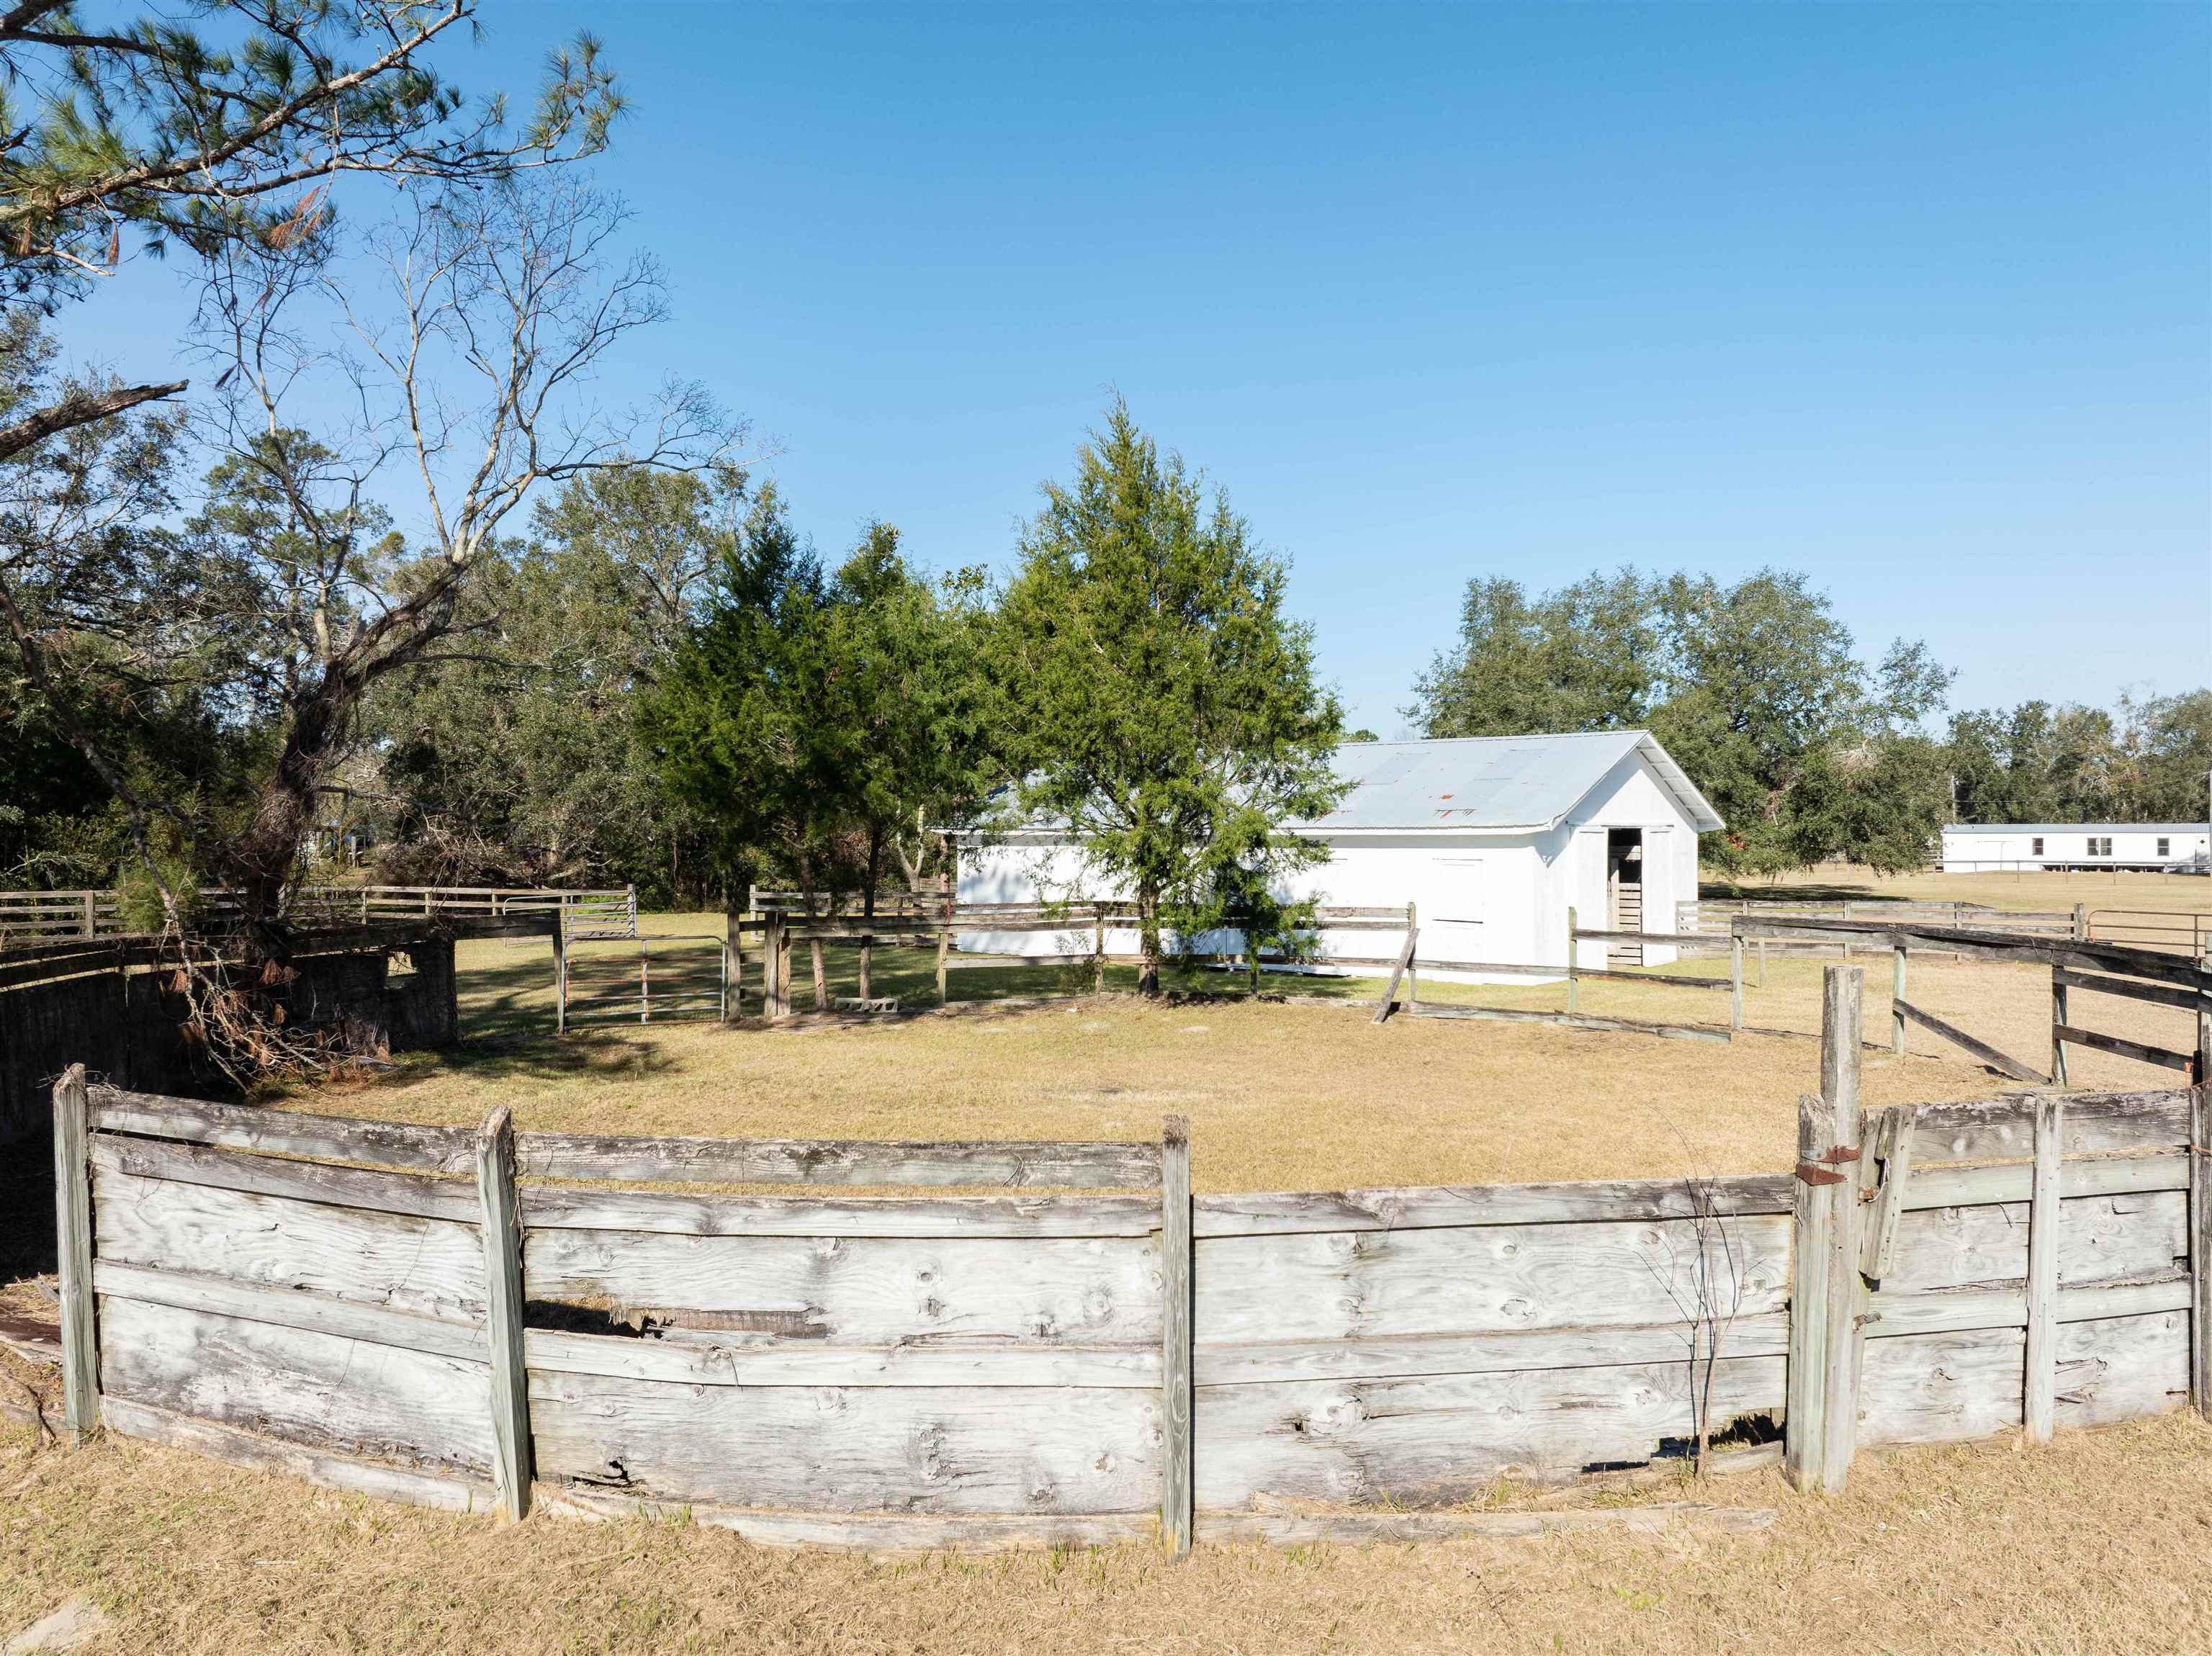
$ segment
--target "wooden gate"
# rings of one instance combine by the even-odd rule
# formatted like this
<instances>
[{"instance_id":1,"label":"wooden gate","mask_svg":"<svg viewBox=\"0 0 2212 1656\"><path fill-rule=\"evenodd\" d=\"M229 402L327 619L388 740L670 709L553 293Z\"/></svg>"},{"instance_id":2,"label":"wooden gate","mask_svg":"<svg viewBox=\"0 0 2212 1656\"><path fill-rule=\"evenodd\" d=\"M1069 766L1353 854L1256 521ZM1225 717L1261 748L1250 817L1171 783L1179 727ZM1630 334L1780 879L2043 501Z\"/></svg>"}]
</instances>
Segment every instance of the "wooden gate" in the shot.
<instances>
[{"instance_id":1,"label":"wooden gate","mask_svg":"<svg viewBox=\"0 0 2212 1656\"><path fill-rule=\"evenodd\" d=\"M729 988L724 938L708 934L638 936L635 953L601 947L580 952L574 938L556 938L556 967L558 1031L577 1024L669 1022L725 1016Z\"/></svg>"}]
</instances>

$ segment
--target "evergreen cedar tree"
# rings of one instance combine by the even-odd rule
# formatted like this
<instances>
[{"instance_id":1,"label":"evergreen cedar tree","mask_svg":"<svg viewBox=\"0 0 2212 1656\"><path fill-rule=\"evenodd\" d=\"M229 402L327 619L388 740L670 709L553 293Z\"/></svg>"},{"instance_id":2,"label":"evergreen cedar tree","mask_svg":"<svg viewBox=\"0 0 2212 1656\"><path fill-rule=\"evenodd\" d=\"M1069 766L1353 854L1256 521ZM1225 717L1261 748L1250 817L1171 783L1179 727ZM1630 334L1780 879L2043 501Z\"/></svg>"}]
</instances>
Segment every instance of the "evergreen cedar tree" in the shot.
<instances>
[{"instance_id":1,"label":"evergreen cedar tree","mask_svg":"<svg viewBox=\"0 0 2212 1656\"><path fill-rule=\"evenodd\" d=\"M781 499L771 487L762 490L714 574L695 624L641 707L641 723L672 795L713 822L732 894L763 872L793 880L811 900L860 891L866 905L894 871L909 887L939 871L935 828L963 816L995 779L996 682L985 664L988 616L981 575L970 570L932 584L906 566L892 527L872 524L848 559L830 572L791 528Z\"/></svg>"},{"instance_id":2,"label":"evergreen cedar tree","mask_svg":"<svg viewBox=\"0 0 2212 1656\"><path fill-rule=\"evenodd\" d=\"M1019 566L998 608L995 658L1012 715L1007 755L1017 778L1006 816L1065 823L1074 834L1104 891L1134 897L1141 936L1140 987L1157 992L1164 926L1188 938L1228 913L1250 910L1288 871L1328 860L1328 847L1282 834L1282 822L1325 814L1342 795L1330 761L1343 728L1340 705L1315 679L1313 629L1284 616L1286 567L1253 545L1246 523L1175 455L1164 458L1118 400L1079 455L1073 482L1045 485L1043 508L1023 530ZM1254 915L1262 931L1279 916Z\"/></svg>"}]
</instances>

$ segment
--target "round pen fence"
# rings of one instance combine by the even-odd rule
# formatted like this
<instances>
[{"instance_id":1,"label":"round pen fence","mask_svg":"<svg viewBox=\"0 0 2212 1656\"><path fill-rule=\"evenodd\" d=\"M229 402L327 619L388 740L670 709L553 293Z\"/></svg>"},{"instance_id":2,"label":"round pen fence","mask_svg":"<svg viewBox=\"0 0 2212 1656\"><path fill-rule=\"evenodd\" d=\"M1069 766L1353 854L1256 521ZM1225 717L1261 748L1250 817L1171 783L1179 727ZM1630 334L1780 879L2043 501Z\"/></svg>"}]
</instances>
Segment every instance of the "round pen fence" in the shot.
<instances>
[{"instance_id":1,"label":"round pen fence","mask_svg":"<svg viewBox=\"0 0 2212 1656\"><path fill-rule=\"evenodd\" d=\"M1857 1447L2050 1431L2206 1405L2212 1247L2205 1090L2029 1095L1860 1112L1860 968L1828 968L1819 1094L1801 1101L1796 1162L1772 1174L1565 1184L1190 1195L1188 1138L1174 1122L1157 1143L891 1143L514 1133L501 1110L476 1130L351 1120L136 1095L65 1077L54 1095L67 1418L354 1489L454 1507L601 1514L677 1511L765 1542L898 1550L1241 1536L1291 1540L1455 1532L1469 1518L1432 1510L1486 1495L1501 1477L1563 1483L1590 1471L1720 1454L1739 1466L1781 1455L1801 1486L1838 1487Z\"/></svg>"}]
</instances>

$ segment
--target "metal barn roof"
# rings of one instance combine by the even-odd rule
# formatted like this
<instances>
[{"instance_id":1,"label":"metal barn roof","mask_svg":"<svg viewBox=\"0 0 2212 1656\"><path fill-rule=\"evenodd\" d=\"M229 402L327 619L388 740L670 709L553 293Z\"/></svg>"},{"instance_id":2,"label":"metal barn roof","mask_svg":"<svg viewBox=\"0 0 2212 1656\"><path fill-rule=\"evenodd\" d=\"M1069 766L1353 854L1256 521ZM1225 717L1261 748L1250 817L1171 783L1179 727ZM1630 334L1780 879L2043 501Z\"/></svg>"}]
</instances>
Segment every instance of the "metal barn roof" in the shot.
<instances>
[{"instance_id":1,"label":"metal barn roof","mask_svg":"<svg viewBox=\"0 0 2212 1656\"><path fill-rule=\"evenodd\" d=\"M1701 833L1719 830L1723 821L1648 731L1618 731L1347 743L1336 749L1335 768L1355 785L1334 812L1294 827L1311 831L1384 828L1546 830L1562 823L1624 759L1640 752Z\"/></svg>"},{"instance_id":2,"label":"metal barn roof","mask_svg":"<svg viewBox=\"0 0 2212 1656\"><path fill-rule=\"evenodd\" d=\"M2160 834L2172 835L2207 832L2208 823L2202 820L2192 822L2106 822L1948 824L1941 831L1947 835L1967 835L2061 834L2094 832L2100 834Z\"/></svg>"}]
</instances>

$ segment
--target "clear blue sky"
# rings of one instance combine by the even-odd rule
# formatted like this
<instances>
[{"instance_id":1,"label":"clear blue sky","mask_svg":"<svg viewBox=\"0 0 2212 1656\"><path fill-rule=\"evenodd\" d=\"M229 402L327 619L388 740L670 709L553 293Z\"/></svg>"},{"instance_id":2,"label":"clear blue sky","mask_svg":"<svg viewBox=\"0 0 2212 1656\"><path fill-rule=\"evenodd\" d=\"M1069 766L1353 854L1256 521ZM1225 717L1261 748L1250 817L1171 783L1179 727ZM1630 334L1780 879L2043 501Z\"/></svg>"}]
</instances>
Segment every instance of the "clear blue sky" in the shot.
<instances>
[{"instance_id":1,"label":"clear blue sky","mask_svg":"<svg viewBox=\"0 0 2212 1656\"><path fill-rule=\"evenodd\" d=\"M825 552L880 515L927 564L1006 563L1018 520L1116 387L1146 428L1224 483L1263 539L1294 561L1293 595L1356 721L1392 731L1414 671L1448 641L1468 579L1504 573L1539 587L1626 561L1736 575L1770 562L1810 572L1871 655L1895 634L1920 635L1960 671L1956 706L2188 688L2212 680L2212 12L2205 4L1315 6L607 6L491 0L486 39L449 59L465 85L527 90L544 47L585 26L601 34L634 102L600 176L629 197L672 281L678 316L626 365L701 375L782 447L773 472ZM120 367L144 367L166 312L151 303L85 306L70 337Z\"/></svg>"}]
</instances>

